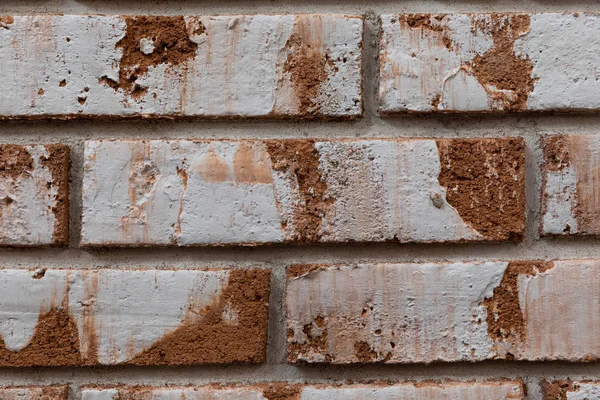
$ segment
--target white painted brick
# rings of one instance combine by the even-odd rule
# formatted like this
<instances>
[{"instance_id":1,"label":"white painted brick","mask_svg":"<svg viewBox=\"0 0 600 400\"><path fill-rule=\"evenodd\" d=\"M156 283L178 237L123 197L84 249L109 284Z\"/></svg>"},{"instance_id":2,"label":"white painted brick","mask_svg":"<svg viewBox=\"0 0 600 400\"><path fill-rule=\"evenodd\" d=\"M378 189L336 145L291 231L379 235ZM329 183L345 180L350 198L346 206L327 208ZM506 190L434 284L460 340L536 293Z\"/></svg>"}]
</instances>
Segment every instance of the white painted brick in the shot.
<instances>
[{"instance_id":1,"label":"white painted brick","mask_svg":"<svg viewBox=\"0 0 600 400\"><path fill-rule=\"evenodd\" d=\"M0 93L0 119L32 118L125 117L189 117L212 118L250 117L273 118L289 117L298 118L352 118L362 115L361 74L363 21L361 17L338 15L272 15L140 17L85 15L4 16L0 30L0 69L3 79L3 89Z\"/></svg>"},{"instance_id":2,"label":"white painted brick","mask_svg":"<svg viewBox=\"0 0 600 400\"><path fill-rule=\"evenodd\" d=\"M478 361L492 359L591 361L600 358L600 346L596 333L600 328L600 309L598 303L600 296L600 261L526 261L522 262L482 262L403 264L373 264L318 266L296 266L289 269L286 296L287 315L288 358L289 362L329 363L342 364L362 362L406 363L444 361Z\"/></svg>"},{"instance_id":3,"label":"white painted brick","mask_svg":"<svg viewBox=\"0 0 600 400\"><path fill-rule=\"evenodd\" d=\"M407 112L488 112L511 111L575 111L598 110L600 106L600 82L597 78L597 70L600 65L600 15L593 13L549 14L406 14L381 16L382 26L380 42L380 111L384 114Z\"/></svg>"},{"instance_id":4,"label":"white painted brick","mask_svg":"<svg viewBox=\"0 0 600 400\"><path fill-rule=\"evenodd\" d=\"M403 242L490 241L521 240L524 228L524 141L516 139L367 140L177 141L90 141L86 143L83 190L82 244L97 246L124 245L209 245L293 242L399 241Z\"/></svg>"},{"instance_id":5,"label":"white painted brick","mask_svg":"<svg viewBox=\"0 0 600 400\"><path fill-rule=\"evenodd\" d=\"M450 400L458 399L467 400L495 400L520 399L524 398L522 382L500 380L489 382L445 382L439 383L433 382L392 384L388 383L382 384L330 386L324 385L288 385L281 383L234 387L230 386L214 386L181 388L152 388L144 387L138 388L116 387L108 388L96 387L82 388L82 400L116 400L122 397L131 396L142 399L150 398L157 399L203 400L207 399L218 400L266 400L270 399L293 400L345 400L349 399L362 400Z\"/></svg>"},{"instance_id":6,"label":"white painted brick","mask_svg":"<svg viewBox=\"0 0 600 400\"><path fill-rule=\"evenodd\" d=\"M600 399L600 382L584 380L585 381L562 380L550 382L542 381L543 400L585 400Z\"/></svg>"},{"instance_id":7,"label":"white painted brick","mask_svg":"<svg viewBox=\"0 0 600 400\"><path fill-rule=\"evenodd\" d=\"M0 306L0 366L101 365L130 364L144 365L165 364L193 364L247 362L262 362L265 357L269 286L269 272L265 270L72 270L54 269L33 271L21 269L1 269L0 274L0 290L4 299Z\"/></svg>"},{"instance_id":8,"label":"white painted brick","mask_svg":"<svg viewBox=\"0 0 600 400\"><path fill-rule=\"evenodd\" d=\"M574 135L550 135L543 138L543 149L545 161L542 167L543 181L542 206L542 233L548 235L600 235L600 176L598 172L600 165L600 139L594 136Z\"/></svg>"},{"instance_id":9,"label":"white painted brick","mask_svg":"<svg viewBox=\"0 0 600 400\"><path fill-rule=\"evenodd\" d=\"M38 387L16 387L0 388L0 399L5 400L68 400L68 392L66 386L40 386Z\"/></svg>"},{"instance_id":10,"label":"white painted brick","mask_svg":"<svg viewBox=\"0 0 600 400\"><path fill-rule=\"evenodd\" d=\"M64 245L68 244L69 206L68 196L69 162L69 147L62 145L33 145L27 146L3 144L0 147L0 246L33 246Z\"/></svg>"}]
</instances>

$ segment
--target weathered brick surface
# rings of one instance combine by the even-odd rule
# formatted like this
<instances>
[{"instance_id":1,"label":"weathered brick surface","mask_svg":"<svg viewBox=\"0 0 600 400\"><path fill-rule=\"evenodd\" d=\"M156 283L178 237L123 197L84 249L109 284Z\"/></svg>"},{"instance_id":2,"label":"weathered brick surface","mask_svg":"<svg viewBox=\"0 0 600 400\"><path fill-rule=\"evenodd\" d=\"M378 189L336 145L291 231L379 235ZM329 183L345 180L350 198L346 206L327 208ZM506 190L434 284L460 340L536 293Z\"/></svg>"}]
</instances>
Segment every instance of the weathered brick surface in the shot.
<instances>
[{"instance_id":1,"label":"weathered brick surface","mask_svg":"<svg viewBox=\"0 0 600 400\"><path fill-rule=\"evenodd\" d=\"M600 399L600 382L588 381L575 381L566 379L568 380L558 380L549 382L545 380L542 383L543 400L585 400Z\"/></svg>"},{"instance_id":2,"label":"weathered brick surface","mask_svg":"<svg viewBox=\"0 0 600 400\"><path fill-rule=\"evenodd\" d=\"M290 385L282 383L277 383L248 386L220 386L216 385L200 387L177 388L125 387L87 387L82 389L82 400L115 400L125 398L145 399L216 400L343 400L351 399L360 400L452 400L456 399L469 400L491 400L524 399L522 382L502 380L490 382L431 382L394 384L388 383L364 385L360 384L336 386L320 385Z\"/></svg>"},{"instance_id":3,"label":"weathered brick surface","mask_svg":"<svg viewBox=\"0 0 600 400\"><path fill-rule=\"evenodd\" d=\"M69 216L69 197L68 193L69 177L69 147L59 144L45 145L22 145L0 144L0 246L33 246L64 245L68 243Z\"/></svg>"},{"instance_id":4,"label":"weathered brick surface","mask_svg":"<svg viewBox=\"0 0 600 400\"><path fill-rule=\"evenodd\" d=\"M362 18L342 15L278 15L134 17L121 16L40 15L3 17L0 27L0 66L4 86L0 94L0 119L44 117L50 118L105 117L117 118L133 116L226 118L237 117L352 118L362 114L361 86Z\"/></svg>"},{"instance_id":5,"label":"weathered brick surface","mask_svg":"<svg viewBox=\"0 0 600 400\"><path fill-rule=\"evenodd\" d=\"M600 85L596 71L600 63L600 18L598 14L567 13L557 14L417 14L383 15L380 43L380 111L385 114L404 112L487 112L510 111L579 111L600 109Z\"/></svg>"},{"instance_id":6,"label":"weathered brick surface","mask_svg":"<svg viewBox=\"0 0 600 400\"><path fill-rule=\"evenodd\" d=\"M543 181L542 208L542 234L553 235L600 235L600 176L598 172L600 168L600 139L594 136L574 135L551 135L543 138L544 163L542 167Z\"/></svg>"},{"instance_id":7,"label":"weathered brick surface","mask_svg":"<svg viewBox=\"0 0 600 400\"><path fill-rule=\"evenodd\" d=\"M0 290L3 300L0 304L0 366L65 366L126 364L143 365L179 365L245 362L264 362L266 349L269 287L269 270L110 270L75 270L53 269L46 270L2 269L0 273Z\"/></svg>"},{"instance_id":8,"label":"weathered brick surface","mask_svg":"<svg viewBox=\"0 0 600 400\"><path fill-rule=\"evenodd\" d=\"M472 262L450 263L333 265L329 266L305 265L289 267L286 293L288 358L289 362L354 363L403 363L445 361L477 361L490 359L591 361L600 358L600 344L596 336L600 329L600 309L597 301L600 296L600 261L514 261L510 262Z\"/></svg>"},{"instance_id":9,"label":"weathered brick surface","mask_svg":"<svg viewBox=\"0 0 600 400\"><path fill-rule=\"evenodd\" d=\"M192 245L253 244L287 242L300 243L361 241L370 242L518 241L522 239L524 227L524 145L522 138L502 139L297 140L187 141L90 141L86 143L83 191L83 214L82 245Z\"/></svg>"},{"instance_id":10,"label":"weathered brick surface","mask_svg":"<svg viewBox=\"0 0 600 400\"><path fill-rule=\"evenodd\" d=\"M16 387L0 388L0 399L5 400L68 400L68 391L66 386L40 386L38 387Z\"/></svg>"}]
</instances>

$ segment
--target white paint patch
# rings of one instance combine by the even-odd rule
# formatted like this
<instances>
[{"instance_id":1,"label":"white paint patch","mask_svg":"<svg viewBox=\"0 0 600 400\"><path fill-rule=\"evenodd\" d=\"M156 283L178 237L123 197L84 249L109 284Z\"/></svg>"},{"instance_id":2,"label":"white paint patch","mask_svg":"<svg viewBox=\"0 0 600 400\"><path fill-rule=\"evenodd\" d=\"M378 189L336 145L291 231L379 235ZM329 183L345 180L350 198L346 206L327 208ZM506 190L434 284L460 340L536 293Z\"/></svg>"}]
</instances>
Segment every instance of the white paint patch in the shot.
<instances>
[{"instance_id":1,"label":"white paint patch","mask_svg":"<svg viewBox=\"0 0 600 400\"><path fill-rule=\"evenodd\" d=\"M332 56L333 64L326 69L327 75L315 100L320 106L320 115L328 117L356 117L362 115L361 74L363 18L338 15L276 15L184 17L190 39L199 46L191 59L178 65L161 64L150 68L147 74L138 77L135 83L147 90L134 98L120 87L116 90L105 82L119 82L119 70L123 49L115 46L126 34L126 18L118 16L49 15L45 16L15 16L13 22L0 30L0 70L4 79L4 86L0 96L0 118L40 117L141 116L229 117L304 117L289 73L284 72L287 52L286 45L298 22L303 22L312 29L313 48L321 48ZM147 55L154 51L154 44L142 38L140 52ZM87 87L87 99L83 105L77 100Z\"/></svg>"},{"instance_id":2,"label":"white paint patch","mask_svg":"<svg viewBox=\"0 0 600 400\"><path fill-rule=\"evenodd\" d=\"M447 111L504 111L504 105L498 98L504 96L514 96L510 91L503 91L479 81L470 68L476 55L482 55L494 45L491 33L492 19L491 14L447 14L439 21L431 14L428 23L436 29L417 23L412 27L402 19L404 15L383 15L380 43L380 109L382 113ZM600 64L600 15L589 13L564 14L548 13L544 14L531 14L529 31L520 33L514 44L514 52L517 57L529 59L533 67L534 90L529 94L525 110L562 110L566 111L593 110L600 108L600 85L598 68Z\"/></svg>"},{"instance_id":3,"label":"white paint patch","mask_svg":"<svg viewBox=\"0 0 600 400\"><path fill-rule=\"evenodd\" d=\"M355 345L365 342L376 355L368 362L405 363L443 361L476 361L493 358L493 342L487 333L487 311L481 304L484 299L492 296L494 288L498 286L508 263L504 262L433 264L364 264L353 266L329 266L301 277L288 279L286 295L287 327L294 333L287 343L305 344L309 339L304 331L306 325L313 326L312 336L319 336L327 330L326 348L321 351L310 350L293 356L293 361L323 362L327 353L332 357L332 363L344 364L358 362ZM323 317L324 323L319 325L313 322Z\"/></svg>"},{"instance_id":4,"label":"white paint patch","mask_svg":"<svg viewBox=\"0 0 600 400\"><path fill-rule=\"evenodd\" d=\"M576 390L574 391L567 391L566 396L567 400L587 400L600 399L600 384L596 382L584 383L578 382L574 383Z\"/></svg>"},{"instance_id":5,"label":"white paint patch","mask_svg":"<svg viewBox=\"0 0 600 400\"><path fill-rule=\"evenodd\" d=\"M228 270L201 271L189 270L48 270L41 279L33 279L34 271L10 269L2 269L0 273L0 292L6 294L0 306L0 334L7 348L15 352L24 349L33 335L39 316L60 306L73 317L78 329L81 355L85 358L96 349L99 364L112 365L129 360L161 338L185 324L195 322L205 314L206 308L217 301L228 282ZM96 339L98 348L92 347Z\"/></svg>"},{"instance_id":6,"label":"white paint patch","mask_svg":"<svg viewBox=\"0 0 600 400\"><path fill-rule=\"evenodd\" d=\"M30 246L54 244L53 237L55 222L55 216L52 209L57 200L58 189L53 183L51 171L42 164L42 158L49 156L47 151L43 145L25 146L26 151L31 155L33 162L33 170L21 173L15 180L11 177L0 178L0 245Z\"/></svg>"},{"instance_id":7,"label":"white paint patch","mask_svg":"<svg viewBox=\"0 0 600 400\"><path fill-rule=\"evenodd\" d=\"M558 171L550 171L546 170L543 172L545 181L545 190L543 199L545 206L545 211L542 215L542 232L545 234L558 235L562 235L566 233L573 234L578 233L578 226L574 211L577 204L577 172L572 164Z\"/></svg>"}]
</instances>

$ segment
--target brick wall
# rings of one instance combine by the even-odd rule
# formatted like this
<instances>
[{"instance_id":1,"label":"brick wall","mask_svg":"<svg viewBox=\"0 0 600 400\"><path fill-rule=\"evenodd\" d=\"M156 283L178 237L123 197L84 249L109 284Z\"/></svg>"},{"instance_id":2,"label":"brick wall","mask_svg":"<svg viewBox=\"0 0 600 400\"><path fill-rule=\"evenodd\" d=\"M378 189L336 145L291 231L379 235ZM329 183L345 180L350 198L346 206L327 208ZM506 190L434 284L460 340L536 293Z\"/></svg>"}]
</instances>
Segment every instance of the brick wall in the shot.
<instances>
[{"instance_id":1,"label":"brick wall","mask_svg":"<svg viewBox=\"0 0 600 400\"><path fill-rule=\"evenodd\" d=\"M0 6L0 300L0 399L42 400L205 399L329 400L336 399L600 399L600 255L596 238L600 231L600 20L591 2L451 2L261 1L76 1L24 2L5 0Z\"/></svg>"}]
</instances>

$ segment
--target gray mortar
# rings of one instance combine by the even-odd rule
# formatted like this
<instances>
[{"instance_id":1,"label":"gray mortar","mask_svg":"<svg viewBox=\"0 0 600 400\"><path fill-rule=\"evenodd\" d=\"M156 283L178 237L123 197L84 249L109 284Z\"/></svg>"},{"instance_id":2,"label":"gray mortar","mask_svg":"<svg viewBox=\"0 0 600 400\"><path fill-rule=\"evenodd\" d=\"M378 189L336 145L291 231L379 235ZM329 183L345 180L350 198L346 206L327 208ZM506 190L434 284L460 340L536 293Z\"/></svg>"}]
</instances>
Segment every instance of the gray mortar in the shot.
<instances>
[{"instance_id":1,"label":"gray mortar","mask_svg":"<svg viewBox=\"0 0 600 400\"><path fill-rule=\"evenodd\" d=\"M462 1L373 0L368 2L329 0L237 0L229 2L218 0L155 1L133 0L29 0L1 0L0 15L48 13L82 14L91 13L114 14L170 14L323 13L361 14L366 16L364 54L364 88L365 118L354 122L235 121L231 122L189 121L132 121L0 122L0 143L64 143L71 146L71 247L67 249L0 249L0 267L46 267L92 268L115 267L142 268L235 267L258 266L273 270L270 307L268 364L253 366L145 367L0 369L0 386L19 385L71 384L71 398L78 399L80 385L99 384L196 385L212 382L238 382L279 381L316 383L375 380L432 379L478 380L501 378L522 378L528 385L528 399L542 399L538 384L540 379L600 379L600 363L520 362L445 363L422 365L295 366L285 364L284 268L293 263L437 261L600 258L600 248L595 238L541 239L538 235L541 180L539 166L542 160L539 137L544 134L559 133L600 134L600 114L572 115L533 114L500 116L415 116L380 118L377 114L377 14L386 13L423 12L552 12L597 11L600 7L600 1L578 0L568 2L552 0L490 2L486 0ZM79 249L83 152L85 139L122 138L215 138L366 137L501 137L522 136L527 145L527 223L525 241L519 244L364 244L260 247L256 248L176 248L89 250Z\"/></svg>"}]
</instances>

